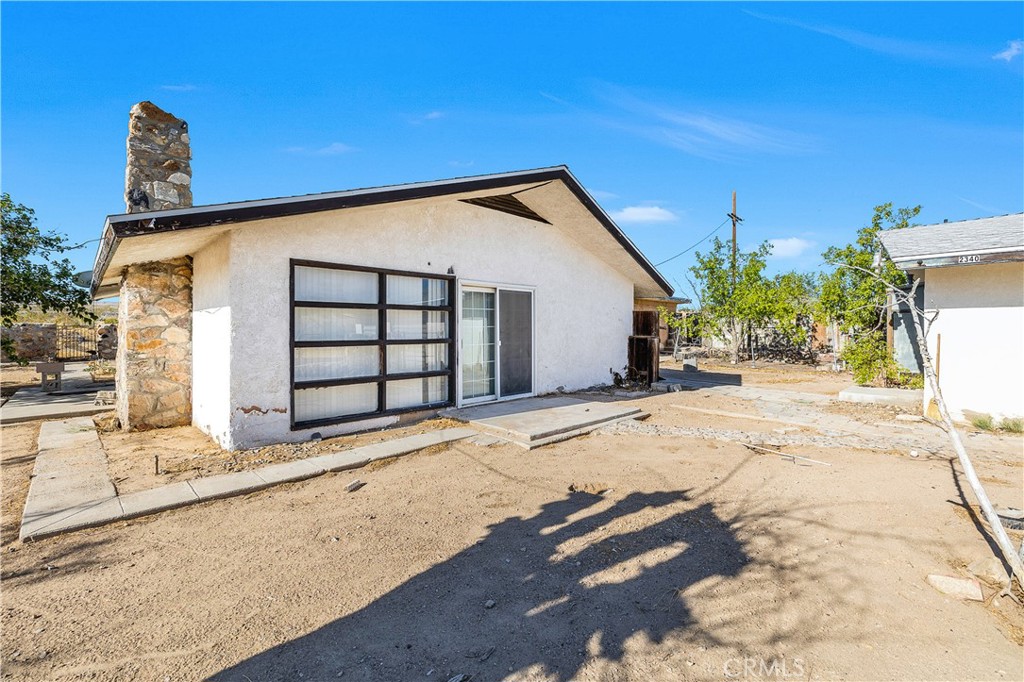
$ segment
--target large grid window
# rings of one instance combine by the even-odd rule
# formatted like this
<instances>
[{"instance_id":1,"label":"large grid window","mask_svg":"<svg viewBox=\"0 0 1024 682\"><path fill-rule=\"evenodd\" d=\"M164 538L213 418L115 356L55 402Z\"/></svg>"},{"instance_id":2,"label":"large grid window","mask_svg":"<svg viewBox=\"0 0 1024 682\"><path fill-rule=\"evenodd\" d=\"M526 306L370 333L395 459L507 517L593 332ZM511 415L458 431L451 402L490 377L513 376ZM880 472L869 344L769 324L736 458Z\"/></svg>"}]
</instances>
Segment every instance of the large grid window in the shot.
<instances>
[{"instance_id":1,"label":"large grid window","mask_svg":"<svg viewBox=\"0 0 1024 682\"><path fill-rule=\"evenodd\" d=\"M291 264L292 404L292 428L304 428L454 403L454 277L373 269L352 266L293 260Z\"/></svg>"}]
</instances>

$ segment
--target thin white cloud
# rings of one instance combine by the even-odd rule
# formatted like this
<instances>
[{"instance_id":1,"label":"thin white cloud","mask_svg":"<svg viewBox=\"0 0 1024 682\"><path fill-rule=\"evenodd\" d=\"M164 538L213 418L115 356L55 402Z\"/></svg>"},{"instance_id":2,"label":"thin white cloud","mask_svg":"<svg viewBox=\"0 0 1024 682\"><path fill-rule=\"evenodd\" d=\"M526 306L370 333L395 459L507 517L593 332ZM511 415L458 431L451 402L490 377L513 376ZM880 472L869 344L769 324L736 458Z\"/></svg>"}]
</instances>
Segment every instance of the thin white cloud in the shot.
<instances>
[{"instance_id":1,"label":"thin white cloud","mask_svg":"<svg viewBox=\"0 0 1024 682\"><path fill-rule=\"evenodd\" d=\"M777 238L768 240L772 247L771 257L781 259L798 257L815 246L814 242L797 237L791 237L787 238Z\"/></svg>"},{"instance_id":2,"label":"thin white cloud","mask_svg":"<svg viewBox=\"0 0 1024 682\"><path fill-rule=\"evenodd\" d=\"M315 150L313 153L320 156L330 156L348 153L354 151L354 148L343 143L338 142L334 142L325 146Z\"/></svg>"},{"instance_id":3,"label":"thin white cloud","mask_svg":"<svg viewBox=\"0 0 1024 682\"><path fill-rule=\"evenodd\" d=\"M606 200L618 198L618 195L612 192L605 191L601 190L589 190L589 192L593 198L602 200Z\"/></svg>"},{"instance_id":4,"label":"thin white cloud","mask_svg":"<svg viewBox=\"0 0 1024 682\"><path fill-rule=\"evenodd\" d=\"M420 125L426 122L438 120L445 117L445 113L441 111L435 110L422 115L416 116L409 119L409 122L414 125Z\"/></svg>"},{"instance_id":5,"label":"thin white cloud","mask_svg":"<svg viewBox=\"0 0 1024 682\"><path fill-rule=\"evenodd\" d=\"M474 165L475 161L471 160L468 161L452 160L448 162L448 166L449 165L456 168L465 168L470 167Z\"/></svg>"},{"instance_id":6,"label":"thin white cloud","mask_svg":"<svg viewBox=\"0 0 1024 682\"><path fill-rule=\"evenodd\" d=\"M882 36L837 26L810 24L789 18L765 14L751 10L743 10L746 14L768 22L789 26L831 37L851 45L879 53L926 61L949 63L958 63L966 61L974 61L978 55L970 55L962 49L946 45L941 45Z\"/></svg>"},{"instance_id":7,"label":"thin white cloud","mask_svg":"<svg viewBox=\"0 0 1024 682\"><path fill-rule=\"evenodd\" d=\"M1007 48L992 56L992 59L1009 62L1024 52L1024 41L1018 40L1012 40L1007 43Z\"/></svg>"},{"instance_id":8,"label":"thin white cloud","mask_svg":"<svg viewBox=\"0 0 1024 682\"><path fill-rule=\"evenodd\" d=\"M802 134L707 111L677 108L655 101L643 99L617 86L605 85L599 89L598 96L625 112L628 116L612 115L599 119L606 124L689 154L713 160L731 160L750 153L795 154L811 152L814 147L812 139Z\"/></svg>"},{"instance_id":9,"label":"thin white cloud","mask_svg":"<svg viewBox=\"0 0 1024 682\"><path fill-rule=\"evenodd\" d=\"M960 196L956 196L956 198L965 203L976 208L992 215L1001 215L1006 213L1006 211L973 201L971 199Z\"/></svg>"},{"instance_id":10,"label":"thin white cloud","mask_svg":"<svg viewBox=\"0 0 1024 682\"><path fill-rule=\"evenodd\" d=\"M617 211L612 212L611 217L618 222L638 224L639 223L658 223L669 222L677 220L677 216L667 209L657 206L630 206Z\"/></svg>"},{"instance_id":11,"label":"thin white cloud","mask_svg":"<svg viewBox=\"0 0 1024 682\"><path fill-rule=\"evenodd\" d=\"M174 92L187 92L196 90L197 86L190 84L166 84L160 86L160 89L167 91Z\"/></svg>"},{"instance_id":12,"label":"thin white cloud","mask_svg":"<svg viewBox=\"0 0 1024 682\"><path fill-rule=\"evenodd\" d=\"M357 150L355 148L340 142L334 142L322 147L316 148L311 148L300 146L294 146L286 147L284 151L291 154L297 154L311 156L333 156L346 154Z\"/></svg>"}]
</instances>

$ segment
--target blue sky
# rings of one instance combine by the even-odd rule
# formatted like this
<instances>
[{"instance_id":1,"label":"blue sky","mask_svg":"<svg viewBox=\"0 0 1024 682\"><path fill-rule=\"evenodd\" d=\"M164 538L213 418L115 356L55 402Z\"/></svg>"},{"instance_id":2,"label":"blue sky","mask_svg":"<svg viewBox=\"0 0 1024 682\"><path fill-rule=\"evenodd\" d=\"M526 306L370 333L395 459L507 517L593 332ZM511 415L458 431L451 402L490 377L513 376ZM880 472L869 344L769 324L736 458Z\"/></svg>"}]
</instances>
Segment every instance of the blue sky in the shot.
<instances>
[{"instance_id":1,"label":"blue sky","mask_svg":"<svg viewBox=\"0 0 1024 682\"><path fill-rule=\"evenodd\" d=\"M41 223L80 241L98 238L105 214L122 212L127 114L132 103L148 99L190 122L196 205L497 172L565 163L654 263L669 257L700 239L725 219L733 189L739 193L740 247L778 239L771 270L817 270L824 247L850 241L878 203L923 204L921 223L1024 211L1024 3L637 3L403 4L145 3L37 4L4 2L0 8L2 51L2 189L35 210ZM694 261L689 253L661 269L688 294L684 271ZM95 244L72 256L81 269L91 268Z\"/></svg>"}]
</instances>

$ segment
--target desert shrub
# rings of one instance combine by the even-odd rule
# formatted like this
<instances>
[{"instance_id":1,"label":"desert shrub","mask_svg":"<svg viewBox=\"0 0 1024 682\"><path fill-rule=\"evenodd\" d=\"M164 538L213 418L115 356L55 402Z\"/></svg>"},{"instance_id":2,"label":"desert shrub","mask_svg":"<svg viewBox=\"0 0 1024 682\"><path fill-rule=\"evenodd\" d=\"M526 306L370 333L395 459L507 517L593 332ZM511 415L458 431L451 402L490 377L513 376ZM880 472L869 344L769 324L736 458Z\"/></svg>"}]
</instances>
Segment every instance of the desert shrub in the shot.
<instances>
[{"instance_id":1,"label":"desert shrub","mask_svg":"<svg viewBox=\"0 0 1024 682\"><path fill-rule=\"evenodd\" d=\"M1010 418L1005 418L1000 421L1000 429L1007 432L1019 434L1024 432L1024 419L1017 417Z\"/></svg>"},{"instance_id":2,"label":"desert shrub","mask_svg":"<svg viewBox=\"0 0 1024 682\"><path fill-rule=\"evenodd\" d=\"M991 415L985 414L979 414L970 417L970 423L976 428L983 431L990 431L994 429L994 423Z\"/></svg>"}]
</instances>

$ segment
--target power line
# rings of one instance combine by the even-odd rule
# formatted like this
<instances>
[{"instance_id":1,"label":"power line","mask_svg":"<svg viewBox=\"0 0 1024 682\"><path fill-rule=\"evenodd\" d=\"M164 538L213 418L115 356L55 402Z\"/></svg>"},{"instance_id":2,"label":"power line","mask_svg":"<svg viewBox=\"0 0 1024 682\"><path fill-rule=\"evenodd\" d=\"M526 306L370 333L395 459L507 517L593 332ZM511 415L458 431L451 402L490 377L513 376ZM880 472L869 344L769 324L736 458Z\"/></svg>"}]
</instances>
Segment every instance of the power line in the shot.
<instances>
[{"instance_id":1,"label":"power line","mask_svg":"<svg viewBox=\"0 0 1024 682\"><path fill-rule=\"evenodd\" d=\"M712 236L726 224L731 221L731 214L727 219L700 240L681 252L665 260L655 264L655 267L660 266L677 258L685 254L698 246Z\"/></svg>"}]
</instances>

